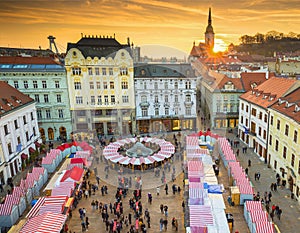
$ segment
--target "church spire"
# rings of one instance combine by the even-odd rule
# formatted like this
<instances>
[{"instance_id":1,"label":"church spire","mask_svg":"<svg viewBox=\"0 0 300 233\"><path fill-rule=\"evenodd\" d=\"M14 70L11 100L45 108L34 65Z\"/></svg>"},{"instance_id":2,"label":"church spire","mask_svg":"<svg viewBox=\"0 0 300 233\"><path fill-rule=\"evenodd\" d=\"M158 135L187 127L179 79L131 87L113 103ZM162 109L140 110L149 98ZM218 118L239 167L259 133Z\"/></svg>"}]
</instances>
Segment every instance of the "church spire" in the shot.
<instances>
[{"instance_id":1,"label":"church spire","mask_svg":"<svg viewBox=\"0 0 300 233\"><path fill-rule=\"evenodd\" d=\"M212 24L211 15L211 8L209 8L208 22L208 25L211 25Z\"/></svg>"}]
</instances>

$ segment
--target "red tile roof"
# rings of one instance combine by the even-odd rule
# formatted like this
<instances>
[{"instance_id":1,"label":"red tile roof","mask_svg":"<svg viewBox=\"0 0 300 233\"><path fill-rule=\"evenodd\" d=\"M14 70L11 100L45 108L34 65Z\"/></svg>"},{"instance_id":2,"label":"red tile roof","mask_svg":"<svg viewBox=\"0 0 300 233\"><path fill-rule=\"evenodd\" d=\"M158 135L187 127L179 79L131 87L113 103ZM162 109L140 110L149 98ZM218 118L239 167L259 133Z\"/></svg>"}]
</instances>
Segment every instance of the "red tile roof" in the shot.
<instances>
[{"instance_id":1,"label":"red tile roof","mask_svg":"<svg viewBox=\"0 0 300 233\"><path fill-rule=\"evenodd\" d=\"M280 98L280 100L275 103L271 106L271 109L273 109L278 112L292 119L300 124L300 88L297 88L297 89L284 97Z\"/></svg>"},{"instance_id":2,"label":"red tile roof","mask_svg":"<svg viewBox=\"0 0 300 233\"><path fill-rule=\"evenodd\" d=\"M0 108L1 108L0 112L0 116L10 111L13 111L14 109L31 102L34 102L34 100L26 95L22 93L8 84L4 81L0 81Z\"/></svg>"},{"instance_id":3,"label":"red tile roof","mask_svg":"<svg viewBox=\"0 0 300 233\"><path fill-rule=\"evenodd\" d=\"M243 88L245 91L246 92L252 89L252 87L255 87L261 84L265 81L267 80L266 77L266 73L253 73L243 72L245 73L241 73L241 79L243 87Z\"/></svg>"},{"instance_id":4,"label":"red tile roof","mask_svg":"<svg viewBox=\"0 0 300 233\"><path fill-rule=\"evenodd\" d=\"M69 180L69 178L73 181L77 182L80 181L83 175L84 171L83 169L76 166L75 166L71 169L66 171L64 175L61 179L60 182L65 182L63 181Z\"/></svg>"},{"instance_id":5,"label":"red tile roof","mask_svg":"<svg viewBox=\"0 0 300 233\"><path fill-rule=\"evenodd\" d=\"M0 64L60 64L51 58L47 57L24 57L4 56L0 56Z\"/></svg>"},{"instance_id":6,"label":"red tile roof","mask_svg":"<svg viewBox=\"0 0 300 233\"><path fill-rule=\"evenodd\" d=\"M209 56L211 57L202 58L198 58L199 61L205 64L237 64L242 62L238 59L230 56L231 57L225 56Z\"/></svg>"},{"instance_id":7,"label":"red tile roof","mask_svg":"<svg viewBox=\"0 0 300 233\"><path fill-rule=\"evenodd\" d=\"M272 77L267 80L260 85L256 88L247 92L239 97L244 100L257 105L261 107L266 108L270 106L274 103L281 97L287 94L298 86L300 85L300 82L294 79L280 78L276 77Z\"/></svg>"}]
</instances>

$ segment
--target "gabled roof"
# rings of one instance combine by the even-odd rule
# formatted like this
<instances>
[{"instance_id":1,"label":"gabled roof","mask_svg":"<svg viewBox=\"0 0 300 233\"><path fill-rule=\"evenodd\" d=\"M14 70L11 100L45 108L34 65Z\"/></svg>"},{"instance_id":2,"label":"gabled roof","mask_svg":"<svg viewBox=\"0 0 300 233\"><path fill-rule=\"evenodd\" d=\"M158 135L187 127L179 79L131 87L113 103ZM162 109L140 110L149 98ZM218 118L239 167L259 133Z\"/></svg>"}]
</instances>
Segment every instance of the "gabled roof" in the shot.
<instances>
[{"instance_id":1,"label":"gabled roof","mask_svg":"<svg viewBox=\"0 0 300 233\"><path fill-rule=\"evenodd\" d=\"M203 63L206 64L238 64L242 62L238 59L230 56L209 56L211 57L199 58L198 60Z\"/></svg>"},{"instance_id":2,"label":"gabled roof","mask_svg":"<svg viewBox=\"0 0 300 233\"><path fill-rule=\"evenodd\" d=\"M263 83L263 82L267 80L266 77L266 73L252 73L244 72L242 73L241 74L241 79L243 87L243 88L245 91L246 92L255 88L259 85Z\"/></svg>"},{"instance_id":3,"label":"gabled roof","mask_svg":"<svg viewBox=\"0 0 300 233\"><path fill-rule=\"evenodd\" d=\"M266 108L270 106L277 101L280 97L284 96L298 86L299 86L299 81L297 84L297 80L284 78L272 77L267 80L260 85L256 88L247 92L239 97L244 100L257 105L261 107Z\"/></svg>"},{"instance_id":4,"label":"gabled roof","mask_svg":"<svg viewBox=\"0 0 300 233\"><path fill-rule=\"evenodd\" d=\"M29 103L33 103L35 101L34 100L16 89L11 86L4 81L0 81L0 116L10 112L11 111L15 111L13 110Z\"/></svg>"},{"instance_id":5,"label":"gabled roof","mask_svg":"<svg viewBox=\"0 0 300 233\"><path fill-rule=\"evenodd\" d=\"M75 166L71 169L66 171L63 177L61 178L60 182L64 182L65 180L70 179L77 182L78 181L80 181L83 175L84 171L83 169L76 166Z\"/></svg>"},{"instance_id":6,"label":"gabled roof","mask_svg":"<svg viewBox=\"0 0 300 233\"><path fill-rule=\"evenodd\" d=\"M296 90L285 96L280 98L277 102L272 105L271 108L272 109L294 120L300 124L300 88L297 88Z\"/></svg>"}]
</instances>

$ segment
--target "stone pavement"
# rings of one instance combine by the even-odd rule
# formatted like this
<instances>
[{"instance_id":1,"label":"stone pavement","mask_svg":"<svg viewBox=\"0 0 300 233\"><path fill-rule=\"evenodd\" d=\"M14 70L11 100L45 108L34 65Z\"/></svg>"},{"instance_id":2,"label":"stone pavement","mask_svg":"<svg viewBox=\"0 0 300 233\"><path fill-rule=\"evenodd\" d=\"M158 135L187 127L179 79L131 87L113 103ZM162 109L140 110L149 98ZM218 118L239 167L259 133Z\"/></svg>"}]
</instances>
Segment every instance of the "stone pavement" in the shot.
<instances>
[{"instance_id":1,"label":"stone pavement","mask_svg":"<svg viewBox=\"0 0 300 233\"><path fill-rule=\"evenodd\" d=\"M275 227L277 230L277 232L288 233L300 232L300 207L298 203L295 199L291 199L290 194L291 193L289 189L279 187L277 191L272 191L272 201L270 205L274 204L279 206L282 210L282 215L280 221L275 215L274 220ZM234 153L239 147L239 155L237 159L241 164L244 169L248 166L248 160L251 159L251 167L249 167L248 175L254 187L256 193L259 191L262 197L267 190L267 192L271 191L270 187L271 183L276 182L276 173L273 169L269 168L253 151L253 149L248 148L246 154L242 154L242 147L246 145L240 141L238 148L234 148ZM226 133L226 137L232 140L238 140L235 134L230 133ZM254 176L255 172L260 172L261 176L259 181L255 181Z\"/></svg>"}]
</instances>

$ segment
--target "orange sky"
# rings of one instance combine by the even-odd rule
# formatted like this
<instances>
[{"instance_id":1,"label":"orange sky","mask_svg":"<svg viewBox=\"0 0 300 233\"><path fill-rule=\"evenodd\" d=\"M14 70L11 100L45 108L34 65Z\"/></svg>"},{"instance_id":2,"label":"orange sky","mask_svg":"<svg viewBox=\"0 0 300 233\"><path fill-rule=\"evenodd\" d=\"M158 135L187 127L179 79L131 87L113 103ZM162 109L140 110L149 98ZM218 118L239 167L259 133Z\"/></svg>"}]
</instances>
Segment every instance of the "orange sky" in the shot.
<instances>
[{"instance_id":1,"label":"orange sky","mask_svg":"<svg viewBox=\"0 0 300 233\"><path fill-rule=\"evenodd\" d=\"M47 35L54 35L60 51L65 52L67 42L77 42L80 38L82 33L89 35L111 35L116 34L116 40L125 44L128 36L135 45L141 46L152 44L174 48L188 53L194 41L198 42L204 38L204 33L207 23L208 8L212 6L212 15L213 25L217 42L228 44L232 42L237 43L240 36L245 34L253 35L257 32L264 33L273 30L285 33L292 32L300 33L300 0L252 0L248 1L242 0L229 1L223 0L208 1L202 0L33 0L0 0L0 46L7 47L48 48ZM145 49L144 53L151 54Z\"/></svg>"}]
</instances>

